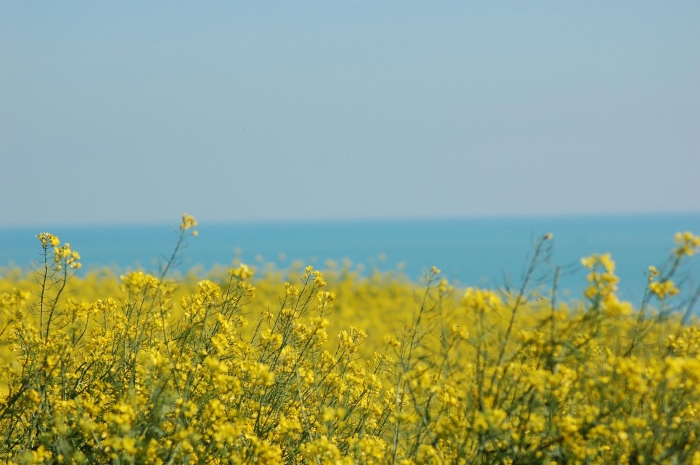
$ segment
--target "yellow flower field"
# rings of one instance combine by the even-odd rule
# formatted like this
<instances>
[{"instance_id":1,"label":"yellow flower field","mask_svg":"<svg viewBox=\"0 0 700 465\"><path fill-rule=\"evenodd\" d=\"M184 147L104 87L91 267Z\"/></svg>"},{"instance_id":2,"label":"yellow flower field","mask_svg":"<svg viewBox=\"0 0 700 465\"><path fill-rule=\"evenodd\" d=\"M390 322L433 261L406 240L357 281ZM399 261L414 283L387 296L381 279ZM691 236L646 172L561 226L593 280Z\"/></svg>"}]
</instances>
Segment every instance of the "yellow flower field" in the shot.
<instances>
[{"instance_id":1,"label":"yellow flower field","mask_svg":"<svg viewBox=\"0 0 700 465\"><path fill-rule=\"evenodd\" d=\"M578 302L560 302L557 268L548 291L533 285L534 276L552 242L549 234L539 240L521 289L454 289L435 267L420 285L388 272L365 277L345 268L320 272L312 268L256 275L245 264L201 278L169 272L186 240L197 240L195 219L184 214L173 256L158 277L137 271L118 277L108 271L72 276L80 265L80 254L48 232L38 235L37 247L43 258L31 273L5 269L0 276L0 463L88 463L141 464L298 463L321 464L386 463L540 464L561 463L700 463L700 328L692 314L700 289L684 289L677 275L682 262L700 250L700 236L679 232L666 267L649 267L646 297L638 308L618 299L614 260L606 254L581 259L588 271L588 288Z\"/></svg>"}]
</instances>

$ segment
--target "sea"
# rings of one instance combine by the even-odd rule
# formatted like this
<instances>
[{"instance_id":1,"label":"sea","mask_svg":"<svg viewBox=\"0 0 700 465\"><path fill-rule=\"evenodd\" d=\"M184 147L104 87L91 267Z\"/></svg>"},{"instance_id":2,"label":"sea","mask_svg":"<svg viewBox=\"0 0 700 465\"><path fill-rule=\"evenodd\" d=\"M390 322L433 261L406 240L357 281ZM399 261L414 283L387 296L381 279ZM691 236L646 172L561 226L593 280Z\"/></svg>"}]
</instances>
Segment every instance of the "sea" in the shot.
<instances>
[{"instance_id":1,"label":"sea","mask_svg":"<svg viewBox=\"0 0 700 465\"><path fill-rule=\"evenodd\" d=\"M700 214L651 214L647 215L532 217L453 219L360 220L346 221L204 223L198 226L199 236L188 238L177 266L180 273L191 271L204 276L217 266L227 267L238 261L257 267L260 271L272 269L284 271L296 266L311 264L318 269L344 266L365 275L378 271L395 274L420 283L433 265L452 283L461 287L517 288L521 286L537 242L545 234L552 233L544 259L532 275L532 287L552 288L555 267L561 267L560 291L563 298L579 299L586 286L586 271L581 265L580 258L596 253L610 253L616 262L620 297L637 304L642 299L650 264L662 269L668 265L676 231L691 231L700 235ZM108 267L118 273L138 269L154 272L169 258L177 239L177 225L71 226L48 226L0 228L0 267L29 269L40 256L41 247L36 235L44 231L51 232L80 252L83 265L81 273ZM687 289L696 289L700 282L700 256L692 256L680 269L676 279Z\"/></svg>"}]
</instances>

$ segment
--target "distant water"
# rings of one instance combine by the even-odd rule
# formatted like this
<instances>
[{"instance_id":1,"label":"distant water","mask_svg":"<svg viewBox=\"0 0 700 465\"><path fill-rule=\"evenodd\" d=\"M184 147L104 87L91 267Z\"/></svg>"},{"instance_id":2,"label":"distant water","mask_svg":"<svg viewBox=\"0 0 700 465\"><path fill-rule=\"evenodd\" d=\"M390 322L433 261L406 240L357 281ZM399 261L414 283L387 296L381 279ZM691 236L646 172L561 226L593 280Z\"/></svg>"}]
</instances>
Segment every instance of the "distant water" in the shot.
<instances>
[{"instance_id":1,"label":"distant water","mask_svg":"<svg viewBox=\"0 0 700 465\"><path fill-rule=\"evenodd\" d=\"M577 297L585 286L585 272L580 265L580 258L593 253L610 252L617 263L621 296L634 302L640 301L646 280L645 273L649 265L663 266L674 244L673 240L675 232L689 230L700 235L700 214L665 214L585 217L560 217L484 219L388 220L320 222L203 224L197 228L201 235L189 239L179 269L185 271L197 265L207 270L217 264L230 265L239 250L242 262L260 266L261 261L274 262L278 268L287 268L296 259L323 269L327 260L341 261L347 259L368 269L395 270L399 265L410 279L418 280L434 264L452 281L467 286L501 286L507 280L516 286L520 285L527 257L532 255L534 242L547 232L555 234L550 264L564 266L567 271L560 285ZM12 264L26 269L41 251L36 234L44 230L51 232L80 252L85 270L108 266L122 270L137 268L154 270L172 250L176 240L175 225L159 226L0 228L0 266ZM688 266L683 270L692 285L700 284L700 256L690 258ZM551 280L542 269L538 276Z\"/></svg>"}]
</instances>

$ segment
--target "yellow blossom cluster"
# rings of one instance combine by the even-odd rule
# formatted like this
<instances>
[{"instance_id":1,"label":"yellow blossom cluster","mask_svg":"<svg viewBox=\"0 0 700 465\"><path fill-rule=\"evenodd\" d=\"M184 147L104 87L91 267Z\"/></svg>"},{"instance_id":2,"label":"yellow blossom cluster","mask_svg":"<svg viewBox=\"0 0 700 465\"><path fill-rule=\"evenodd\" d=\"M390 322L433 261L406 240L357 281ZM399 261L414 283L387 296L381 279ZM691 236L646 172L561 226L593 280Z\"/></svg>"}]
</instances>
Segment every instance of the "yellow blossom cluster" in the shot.
<instances>
[{"instance_id":1,"label":"yellow blossom cluster","mask_svg":"<svg viewBox=\"0 0 700 465\"><path fill-rule=\"evenodd\" d=\"M192 229L198 224L194 217L185 213L183 214L181 223L179 228L182 231L192 230L191 233L194 237L198 235L198 231Z\"/></svg>"},{"instance_id":2,"label":"yellow blossom cluster","mask_svg":"<svg viewBox=\"0 0 700 465\"><path fill-rule=\"evenodd\" d=\"M153 275L138 270L119 277L106 271L71 277L67 272L78 253L48 233L38 235L47 260L31 274L7 269L0 274L0 462L9 464L170 463L410 464L429 463L589 463L593 464L700 463L700 326L689 315L666 312L669 299L683 291L670 280L679 268L676 260L693 255L695 235L681 234L667 268L650 268L645 301L638 309L618 298L614 262L609 255L595 255L581 260L590 273L584 300L561 303L529 285L530 276L544 258L539 244L521 290L454 289L434 266L419 285L393 272L362 275L350 263L324 271L300 266L284 273L271 269L258 273L243 264L208 277ZM185 214L173 258L197 221Z\"/></svg>"},{"instance_id":3,"label":"yellow blossom cluster","mask_svg":"<svg viewBox=\"0 0 700 465\"><path fill-rule=\"evenodd\" d=\"M76 269L82 267L78 260L81 258L79 253L71 248L70 244L66 243L61 247L59 237L46 232L44 232L37 235L37 237L40 241L44 250L46 256L48 256L48 249L53 249L53 256L57 271L60 271L64 268Z\"/></svg>"},{"instance_id":4,"label":"yellow blossom cluster","mask_svg":"<svg viewBox=\"0 0 700 465\"><path fill-rule=\"evenodd\" d=\"M691 256L698 252L700 248L700 236L695 235L688 231L683 233L679 232L675 234L675 242L677 247L674 251L675 254L679 256Z\"/></svg>"}]
</instances>

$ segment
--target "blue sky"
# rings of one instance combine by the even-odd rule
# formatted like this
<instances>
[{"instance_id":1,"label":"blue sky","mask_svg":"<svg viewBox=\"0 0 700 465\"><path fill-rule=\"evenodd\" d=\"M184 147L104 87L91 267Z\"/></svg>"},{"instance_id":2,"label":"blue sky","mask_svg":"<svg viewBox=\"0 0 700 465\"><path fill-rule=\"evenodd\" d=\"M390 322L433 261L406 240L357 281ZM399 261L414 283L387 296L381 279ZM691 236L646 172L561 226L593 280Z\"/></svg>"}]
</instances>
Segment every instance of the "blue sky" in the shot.
<instances>
[{"instance_id":1,"label":"blue sky","mask_svg":"<svg viewBox=\"0 0 700 465\"><path fill-rule=\"evenodd\" d=\"M594 1L493 1L107 2L2 1L0 11L0 226L68 224L174 223L185 210L205 222L240 221L602 214L653 212L700 212L700 27L700 2Z\"/></svg>"}]
</instances>

